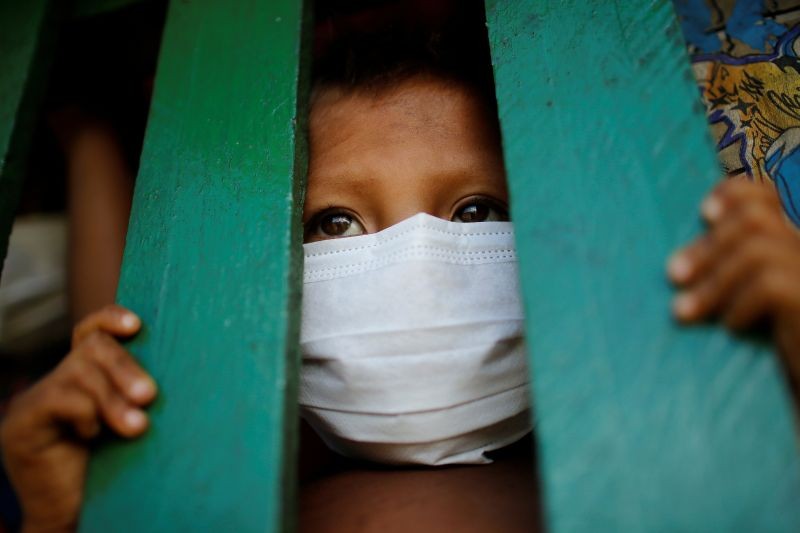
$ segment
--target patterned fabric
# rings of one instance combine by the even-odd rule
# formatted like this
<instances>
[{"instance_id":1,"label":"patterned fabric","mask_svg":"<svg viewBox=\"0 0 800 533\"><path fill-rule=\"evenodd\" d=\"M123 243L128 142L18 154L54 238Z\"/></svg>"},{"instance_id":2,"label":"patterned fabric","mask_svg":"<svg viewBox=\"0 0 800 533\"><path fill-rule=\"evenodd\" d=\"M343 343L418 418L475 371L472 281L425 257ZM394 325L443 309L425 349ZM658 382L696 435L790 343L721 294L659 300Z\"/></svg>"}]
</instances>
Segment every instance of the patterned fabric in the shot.
<instances>
[{"instance_id":1,"label":"patterned fabric","mask_svg":"<svg viewBox=\"0 0 800 533\"><path fill-rule=\"evenodd\" d=\"M674 0L688 45L694 70L723 166L729 174L745 174L755 180L772 182L778 190L788 216L795 224L800 225L800 0Z\"/></svg>"}]
</instances>

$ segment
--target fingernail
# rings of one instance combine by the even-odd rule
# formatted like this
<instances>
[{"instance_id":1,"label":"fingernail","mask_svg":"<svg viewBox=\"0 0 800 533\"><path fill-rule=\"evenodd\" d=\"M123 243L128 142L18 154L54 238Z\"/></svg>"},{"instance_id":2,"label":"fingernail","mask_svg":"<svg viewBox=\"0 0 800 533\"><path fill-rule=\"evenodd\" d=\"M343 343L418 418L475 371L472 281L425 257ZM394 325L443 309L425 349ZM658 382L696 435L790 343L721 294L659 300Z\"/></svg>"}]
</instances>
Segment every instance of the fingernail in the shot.
<instances>
[{"instance_id":1,"label":"fingernail","mask_svg":"<svg viewBox=\"0 0 800 533\"><path fill-rule=\"evenodd\" d=\"M126 328L131 329L138 326L140 321L138 317L131 313L125 313L121 318L121 324Z\"/></svg>"},{"instance_id":2,"label":"fingernail","mask_svg":"<svg viewBox=\"0 0 800 533\"><path fill-rule=\"evenodd\" d=\"M683 293L676 296L673 302L673 310L676 316L683 319L688 319L693 317L696 311L697 305L696 299L692 294Z\"/></svg>"},{"instance_id":3,"label":"fingernail","mask_svg":"<svg viewBox=\"0 0 800 533\"><path fill-rule=\"evenodd\" d=\"M132 429L139 429L145 426L146 422L146 416L142 411L134 409L129 409L124 416L124 421L125 425Z\"/></svg>"},{"instance_id":4,"label":"fingernail","mask_svg":"<svg viewBox=\"0 0 800 533\"><path fill-rule=\"evenodd\" d=\"M713 195L706 198L701 205L701 211L706 219L713 222L719 219L723 212L723 205L719 198Z\"/></svg>"},{"instance_id":5,"label":"fingernail","mask_svg":"<svg viewBox=\"0 0 800 533\"><path fill-rule=\"evenodd\" d=\"M669 276L675 281L682 282L689 278L692 270L692 265L690 260L682 252L678 252L669 259L667 268Z\"/></svg>"},{"instance_id":6,"label":"fingernail","mask_svg":"<svg viewBox=\"0 0 800 533\"><path fill-rule=\"evenodd\" d=\"M130 387L130 394L135 398L144 400L150 398L154 392L155 387L152 381L147 379L139 379L132 383Z\"/></svg>"}]
</instances>

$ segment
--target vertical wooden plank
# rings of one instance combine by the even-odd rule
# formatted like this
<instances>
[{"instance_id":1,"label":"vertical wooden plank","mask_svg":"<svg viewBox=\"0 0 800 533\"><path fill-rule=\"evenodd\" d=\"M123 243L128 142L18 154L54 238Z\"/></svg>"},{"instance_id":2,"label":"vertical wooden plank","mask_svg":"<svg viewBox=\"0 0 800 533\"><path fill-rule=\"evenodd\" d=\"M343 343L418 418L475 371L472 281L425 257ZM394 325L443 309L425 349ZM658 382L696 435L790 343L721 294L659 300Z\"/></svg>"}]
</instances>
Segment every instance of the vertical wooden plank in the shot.
<instances>
[{"instance_id":1,"label":"vertical wooden plank","mask_svg":"<svg viewBox=\"0 0 800 533\"><path fill-rule=\"evenodd\" d=\"M301 0L233 1L200 0L170 4L132 213L117 301L140 314L146 327L128 347L160 383L160 396L153 407L150 432L140 441L103 446L93 457L80 527L82 531L278 531L292 528L295 487L297 416L296 404L302 235L300 220L305 163L305 64L301 39L305 9Z\"/></svg>"},{"instance_id":2,"label":"vertical wooden plank","mask_svg":"<svg viewBox=\"0 0 800 533\"><path fill-rule=\"evenodd\" d=\"M8 239L22 189L25 160L34 125L45 87L46 74L51 62L62 10L47 0L32 0L26 1L0 0L0 272L7 251Z\"/></svg>"},{"instance_id":3,"label":"vertical wooden plank","mask_svg":"<svg viewBox=\"0 0 800 533\"><path fill-rule=\"evenodd\" d=\"M720 174L670 1L662 0L609 1L605 0L487 0L487 14L526 306L534 403L549 532L697 531L800 531L800 469L790 401L777 362L767 347L731 338L717 326L681 329L669 318L670 288L663 273L666 256L699 232L698 204Z\"/></svg>"}]
</instances>

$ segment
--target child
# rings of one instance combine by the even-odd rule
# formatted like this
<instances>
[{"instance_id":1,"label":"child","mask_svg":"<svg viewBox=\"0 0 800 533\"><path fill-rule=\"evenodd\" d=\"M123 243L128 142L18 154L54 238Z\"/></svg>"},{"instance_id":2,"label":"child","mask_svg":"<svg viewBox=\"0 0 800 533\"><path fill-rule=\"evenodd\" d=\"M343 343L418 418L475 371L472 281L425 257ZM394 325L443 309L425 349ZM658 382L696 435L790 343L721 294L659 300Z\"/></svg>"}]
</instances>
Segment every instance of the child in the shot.
<instances>
[{"instance_id":1,"label":"child","mask_svg":"<svg viewBox=\"0 0 800 533\"><path fill-rule=\"evenodd\" d=\"M494 233L508 217L508 202L499 137L489 80L455 58L465 57L488 69L488 62L460 49L431 52L433 42L412 40L397 45L363 44L346 49L360 54L340 54L319 71L310 114L310 162L304 218L306 242L334 247L405 228L422 219L422 226L473 235L472 224L489 224ZM4 459L21 501L28 531L71 530L77 521L90 442L105 425L123 437L134 438L145 432L148 422L144 408L156 396L156 385L116 340L134 335L142 325L134 314L116 305L87 316L74 330L72 350L55 370L16 400L2 427ZM685 289L676 299L675 314L687 323L719 316L732 328L746 328L762 317L770 319L791 377L800 377L800 238L784 219L773 190L733 179L715 189L702 208L710 228L706 235L677 254L669 263L669 275ZM536 498L529 458L515 456L481 468L461 467L405 471L352 468L307 485L301 495L301 525L308 530L373 531L391 525L394 530L529 531L538 520L530 504ZM356 449L356 455L381 459L388 452ZM350 310L344 304L333 308L346 325ZM504 443L519 437L517 428L503 434ZM304 300L303 330L306 338L308 301ZM420 212L443 220L420 218ZM384 301L385 308L399 304L395 301ZM325 431L327 421L314 420ZM479 298L473 306L490 305Z\"/></svg>"}]
</instances>

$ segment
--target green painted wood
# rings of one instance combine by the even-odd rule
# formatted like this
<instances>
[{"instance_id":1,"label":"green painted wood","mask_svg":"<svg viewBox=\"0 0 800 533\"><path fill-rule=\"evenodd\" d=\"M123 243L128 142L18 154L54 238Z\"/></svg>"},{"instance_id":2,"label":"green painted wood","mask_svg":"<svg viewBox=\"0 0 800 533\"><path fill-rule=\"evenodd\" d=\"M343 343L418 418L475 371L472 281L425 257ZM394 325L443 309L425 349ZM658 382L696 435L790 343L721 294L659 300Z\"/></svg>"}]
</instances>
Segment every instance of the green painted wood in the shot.
<instances>
[{"instance_id":1,"label":"green painted wood","mask_svg":"<svg viewBox=\"0 0 800 533\"><path fill-rule=\"evenodd\" d=\"M679 328L669 316L671 289L664 276L665 261L670 252L699 233L698 205L720 173L672 7L668 0L632 0L626 3L603 0L487 0L487 15L524 292L535 411L547 521L549 532L779 532L800 531L800 469L791 402L775 358L765 346L731 339L720 327Z\"/></svg>"},{"instance_id":2,"label":"green painted wood","mask_svg":"<svg viewBox=\"0 0 800 533\"><path fill-rule=\"evenodd\" d=\"M294 517L297 422L296 388L297 384L302 233L300 223L305 162L305 66L300 40L305 12L302 0L232 1L200 0L170 4L127 240L117 301L140 314L146 327L128 347L159 382L160 396L152 407L150 433L134 443L115 442L100 448L92 458L80 529L85 532L126 531L291 531Z\"/></svg>"},{"instance_id":3,"label":"green painted wood","mask_svg":"<svg viewBox=\"0 0 800 533\"><path fill-rule=\"evenodd\" d=\"M46 84L47 72L52 61L58 26L61 20L61 9L47 0L0 0L0 272L7 251L8 239L22 189L26 159L31 138Z\"/></svg>"}]
</instances>

